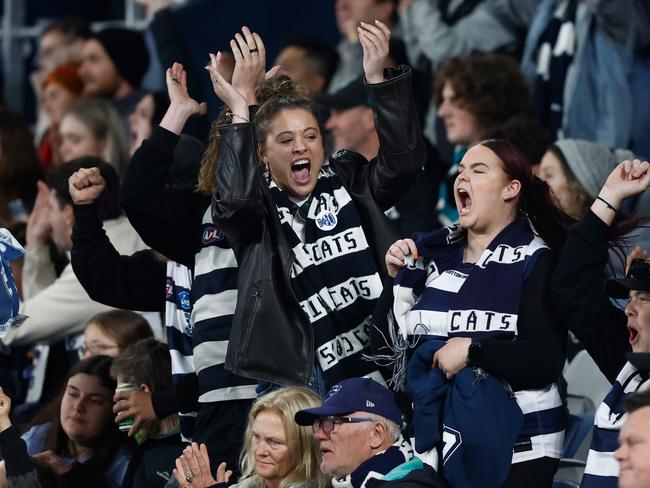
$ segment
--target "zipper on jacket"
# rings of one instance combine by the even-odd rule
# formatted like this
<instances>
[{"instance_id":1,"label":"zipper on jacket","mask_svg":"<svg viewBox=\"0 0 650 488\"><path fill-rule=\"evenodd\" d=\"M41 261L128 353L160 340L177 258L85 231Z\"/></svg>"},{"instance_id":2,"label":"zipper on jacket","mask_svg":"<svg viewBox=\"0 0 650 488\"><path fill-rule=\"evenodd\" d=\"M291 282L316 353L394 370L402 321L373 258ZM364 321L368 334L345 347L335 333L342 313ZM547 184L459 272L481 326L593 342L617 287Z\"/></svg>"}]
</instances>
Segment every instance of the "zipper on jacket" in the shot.
<instances>
[{"instance_id":1,"label":"zipper on jacket","mask_svg":"<svg viewBox=\"0 0 650 488\"><path fill-rule=\"evenodd\" d=\"M252 326L251 328L252 321L256 315L256 312L259 305L259 298L260 296L259 285L256 284L253 293L249 296L255 299L249 318L247 322L247 327L243 330L247 330L247 334L243 341L240 342L239 347L239 353L242 354L247 346L252 332Z\"/></svg>"}]
</instances>

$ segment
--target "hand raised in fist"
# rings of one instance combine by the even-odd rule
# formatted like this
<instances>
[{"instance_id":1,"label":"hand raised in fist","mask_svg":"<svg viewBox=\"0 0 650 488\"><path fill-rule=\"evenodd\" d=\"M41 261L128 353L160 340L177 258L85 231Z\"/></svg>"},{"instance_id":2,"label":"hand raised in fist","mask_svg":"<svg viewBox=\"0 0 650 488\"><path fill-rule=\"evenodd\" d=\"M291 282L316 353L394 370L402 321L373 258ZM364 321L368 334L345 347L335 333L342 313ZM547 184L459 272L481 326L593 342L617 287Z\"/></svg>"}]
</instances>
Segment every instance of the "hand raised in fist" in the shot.
<instances>
[{"instance_id":1,"label":"hand raised in fist","mask_svg":"<svg viewBox=\"0 0 650 488\"><path fill-rule=\"evenodd\" d=\"M83 168L74 173L69 179L69 191L72 199L75 204L80 205L90 204L96 201L104 190L106 183L99 169L100 168Z\"/></svg>"}]
</instances>

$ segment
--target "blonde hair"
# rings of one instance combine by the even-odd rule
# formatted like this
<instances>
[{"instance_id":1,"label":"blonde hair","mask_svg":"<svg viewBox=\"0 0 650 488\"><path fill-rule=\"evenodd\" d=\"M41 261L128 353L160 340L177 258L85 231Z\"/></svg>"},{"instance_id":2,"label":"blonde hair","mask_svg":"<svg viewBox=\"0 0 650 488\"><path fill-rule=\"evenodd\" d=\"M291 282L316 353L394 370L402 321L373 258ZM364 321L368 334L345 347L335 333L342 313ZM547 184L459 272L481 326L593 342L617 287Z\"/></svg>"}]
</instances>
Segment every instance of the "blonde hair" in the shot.
<instances>
[{"instance_id":1,"label":"blonde hair","mask_svg":"<svg viewBox=\"0 0 650 488\"><path fill-rule=\"evenodd\" d=\"M294 420L295 413L300 410L320 406L322 402L316 393L304 387L286 387L271 392L257 399L253 405L250 412L244 438L244 443L240 458L240 467L242 475L239 483L246 482L245 486L263 488L263 481L254 471L255 462L252 447L252 424L257 415L265 411L277 414L281 419L284 426L289 457L295 465L280 483L280 488L287 488L293 485L305 485L315 488L324 488L329 485L329 477L320 471L320 453L317 442L313 437L312 428L300 426Z\"/></svg>"},{"instance_id":2,"label":"blonde hair","mask_svg":"<svg viewBox=\"0 0 650 488\"><path fill-rule=\"evenodd\" d=\"M117 173L121 176L128 162L128 153L123 123L119 115L111 103L102 99L92 98L78 101L65 113L64 117L69 115L73 116L86 126L97 139L104 140L105 144L103 154L99 156L116 169Z\"/></svg>"}]
</instances>

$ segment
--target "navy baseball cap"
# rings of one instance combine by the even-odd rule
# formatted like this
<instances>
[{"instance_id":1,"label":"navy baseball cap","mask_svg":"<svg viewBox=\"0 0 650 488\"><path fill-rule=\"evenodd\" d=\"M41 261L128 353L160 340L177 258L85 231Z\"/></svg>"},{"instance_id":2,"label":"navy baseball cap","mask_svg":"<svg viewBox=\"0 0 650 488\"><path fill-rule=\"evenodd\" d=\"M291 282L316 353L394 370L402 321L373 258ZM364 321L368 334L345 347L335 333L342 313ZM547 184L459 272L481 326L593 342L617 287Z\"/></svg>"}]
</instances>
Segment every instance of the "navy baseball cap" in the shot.
<instances>
[{"instance_id":1,"label":"navy baseball cap","mask_svg":"<svg viewBox=\"0 0 650 488\"><path fill-rule=\"evenodd\" d=\"M352 378L344 380L332 387L321 406L296 412L295 417L296 423L303 426L310 426L317 418L329 416L337 416L359 411L375 414L387 418L402 427L402 415L395 401L393 393L388 389L370 378L361 378Z\"/></svg>"}]
</instances>

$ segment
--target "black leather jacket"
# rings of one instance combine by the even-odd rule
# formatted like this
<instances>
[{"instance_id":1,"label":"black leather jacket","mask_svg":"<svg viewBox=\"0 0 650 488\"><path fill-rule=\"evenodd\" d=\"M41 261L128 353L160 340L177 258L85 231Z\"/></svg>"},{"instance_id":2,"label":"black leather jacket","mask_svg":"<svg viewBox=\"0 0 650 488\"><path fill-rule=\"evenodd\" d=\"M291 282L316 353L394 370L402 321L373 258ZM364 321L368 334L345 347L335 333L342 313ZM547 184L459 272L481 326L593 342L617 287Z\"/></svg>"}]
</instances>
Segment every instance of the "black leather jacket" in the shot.
<instances>
[{"instance_id":1,"label":"black leather jacket","mask_svg":"<svg viewBox=\"0 0 650 488\"><path fill-rule=\"evenodd\" d=\"M253 124L231 124L219 128L222 140L216 177L218 192L213 199L212 207L213 217L231 243L239 264L238 297L226 360L226 368L239 375L282 384L307 384L312 382L311 374L314 361L314 340L311 325L291 289L290 272L294 255L284 236L275 204L262 174L256 151L256 142ZM360 215L363 228L381 274L385 276L384 254L397 237L393 228L383 212L392 206L407 189L425 162L426 151L411 94L411 68L403 67L386 69L386 82L365 86L373 102L373 109L381 147L377 157L369 161L359 154L349 151L339 151L330 158L330 163L351 196Z\"/></svg>"}]
</instances>

